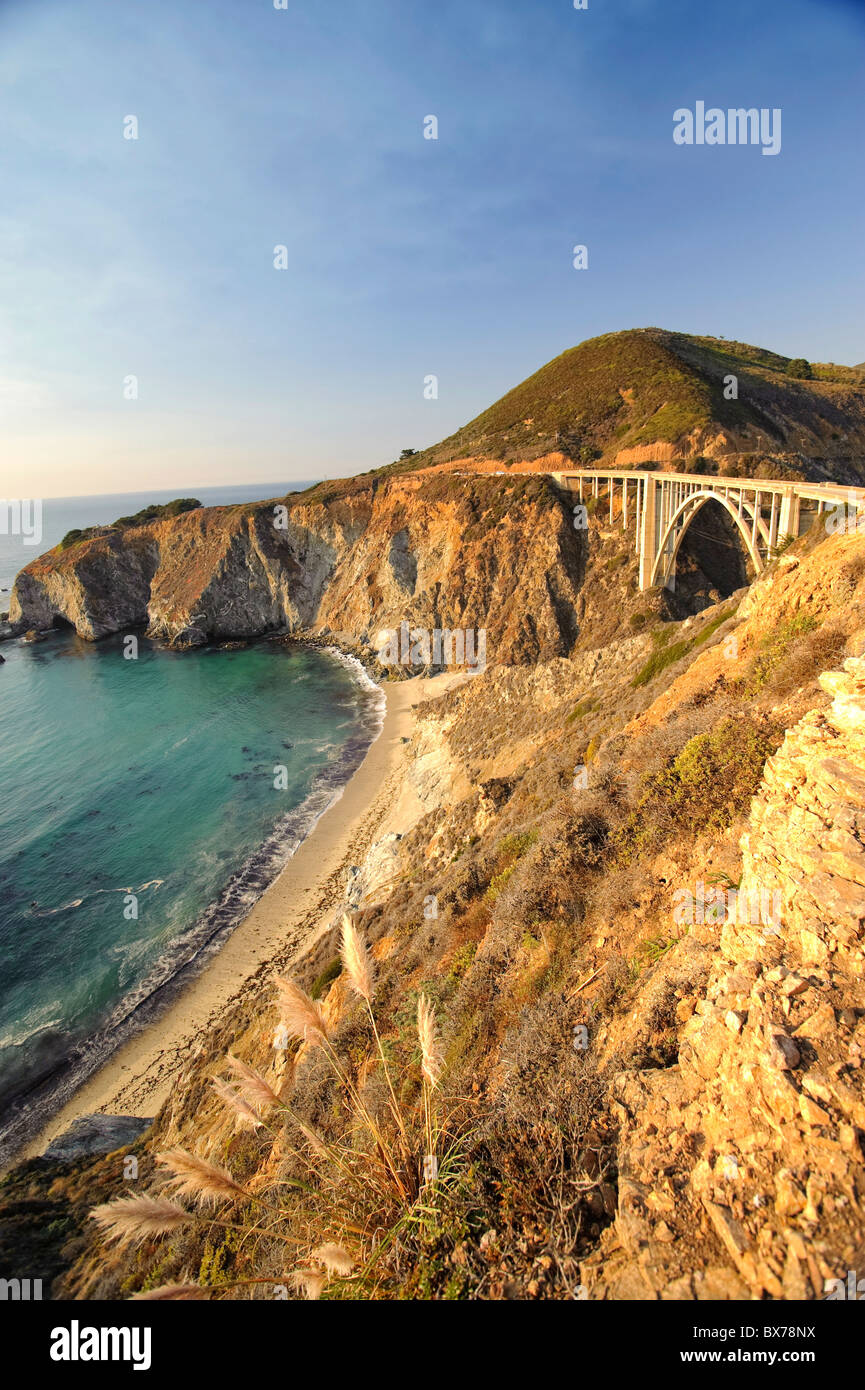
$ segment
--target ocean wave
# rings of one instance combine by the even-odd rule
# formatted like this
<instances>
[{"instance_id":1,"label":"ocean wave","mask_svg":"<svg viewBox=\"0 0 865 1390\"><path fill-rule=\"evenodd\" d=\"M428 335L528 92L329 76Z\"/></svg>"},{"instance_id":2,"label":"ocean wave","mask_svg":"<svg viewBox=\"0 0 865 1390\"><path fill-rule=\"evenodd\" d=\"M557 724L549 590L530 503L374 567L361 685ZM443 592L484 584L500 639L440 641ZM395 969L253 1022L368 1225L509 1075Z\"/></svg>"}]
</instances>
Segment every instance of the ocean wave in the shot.
<instances>
[{"instance_id":1,"label":"ocean wave","mask_svg":"<svg viewBox=\"0 0 865 1390\"><path fill-rule=\"evenodd\" d=\"M35 910L33 915L41 918L50 917L82 906L89 899L102 895L115 894L141 894L151 887L158 888L164 884L165 879L153 879L142 884L137 888L126 886L95 889L81 897L73 899L53 909L46 908Z\"/></svg>"},{"instance_id":2,"label":"ocean wave","mask_svg":"<svg viewBox=\"0 0 865 1390\"><path fill-rule=\"evenodd\" d=\"M385 693L381 686L374 681L361 661L353 655L348 654L333 646L329 646L324 649L351 672L362 687L379 697L382 709L386 704L386 698Z\"/></svg>"}]
</instances>

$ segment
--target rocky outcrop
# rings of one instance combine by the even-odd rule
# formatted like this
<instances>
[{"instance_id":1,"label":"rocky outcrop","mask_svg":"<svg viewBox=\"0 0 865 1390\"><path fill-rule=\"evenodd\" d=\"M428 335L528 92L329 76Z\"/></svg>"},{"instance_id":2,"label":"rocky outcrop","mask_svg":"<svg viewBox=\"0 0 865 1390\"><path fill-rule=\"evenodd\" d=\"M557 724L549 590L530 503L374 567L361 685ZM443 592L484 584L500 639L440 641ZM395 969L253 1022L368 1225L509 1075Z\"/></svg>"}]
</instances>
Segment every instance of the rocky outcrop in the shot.
<instances>
[{"instance_id":1,"label":"rocky outcrop","mask_svg":"<svg viewBox=\"0 0 865 1390\"><path fill-rule=\"evenodd\" d=\"M82 1116L73 1123L44 1150L43 1158L48 1161L66 1163L90 1156L110 1153L130 1145L148 1129L153 1120L129 1115L90 1114Z\"/></svg>"},{"instance_id":2,"label":"rocky outcrop","mask_svg":"<svg viewBox=\"0 0 865 1390\"><path fill-rule=\"evenodd\" d=\"M139 528L125 536L112 535L85 542L63 555L54 552L31 563L18 575L10 603L10 622L17 630L49 628L59 618L75 627L81 636L95 640L128 626L141 625L146 619L150 585L159 562L159 547L149 528Z\"/></svg>"},{"instance_id":3,"label":"rocky outcrop","mask_svg":"<svg viewBox=\"0 0 865 1390\"><path fill-rule=\"evenodd\" d=\"M416 476L299 498L247 507L199 509L173 518L88 539L35 560L17 578L9 615L17 631L65 622L90 641L144 623L152 635L180 647L212 640L248 638L279 629L334 638L371 653L380 630L398 629L402 622L429 630L486 630L487 659L518 662L548 658L570 652L577 637L576 605L585 561L585 540L574 531L569 514L547 480Z\"/></svg>"},{"instance_id":4,"label":"rocky outcrop","mask_svg":"<svg viewBox=\"0 0 865 1390\"><path fill-rule=\"evenodd\" d=\"M647 463L662 463L671 464L677 460L684 460L685 456L684 452L673 443L659 441L648 445L637 446L619 450L615 456L613 466L617 468L637 468Z\"/></svg>"},{"instance_id":5,"label":"rocky outcrop","mask_svg":"<svg viewBox=\"0 0 865 1390\"><path fill-rule=\"evenodd\" d=\"M861 991L865 941L865 658L851 658L820 681L834 699L827 712L812 711L790 730L768 766L742 842L743 868L736 911L726 910L706 988L696 1000L682 999L678 1065L662 1070L621 1073L614 1086L621 1123L619 1198L616 1223L582 1273L594 1298L822 1298L862 1268L861 1234L865 1193L862 1143L865 1132L865 1014Z\"/></svg>"}]
</instances>

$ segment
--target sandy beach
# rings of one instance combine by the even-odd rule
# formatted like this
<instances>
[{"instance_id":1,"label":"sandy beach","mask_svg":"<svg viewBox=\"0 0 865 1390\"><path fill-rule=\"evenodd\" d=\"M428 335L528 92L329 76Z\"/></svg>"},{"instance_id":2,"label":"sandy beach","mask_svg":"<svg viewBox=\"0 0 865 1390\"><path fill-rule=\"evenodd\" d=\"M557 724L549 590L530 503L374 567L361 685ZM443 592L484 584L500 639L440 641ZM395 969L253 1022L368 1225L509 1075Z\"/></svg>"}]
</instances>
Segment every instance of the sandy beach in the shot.
<instances>
[{"instance_id":1,"label":"sandy beach","mask_svg":"<svg viewBox=\"0 0 865 1390\"><path fill-rule=\"evenodd\" d=\"M165 1100L172 1083L209 1027L244 990L249 979L270 966L284 969L326 929L344 896L348 867L361 864L371 844L389 832L405 833L419 817L420 805L405 778L405 748L414 724L413 708L424 700L441 694L464 677L449 672L436 677L385 684L386 708L381 732L337 802L319 820L311 834L198 977L193 978L162 1015L119 1048L52 1118L45 1128L16 1155L13 1161L37 1155L78 1117L96 1112L153 1117Z\"/></svg>"}]
</instances>

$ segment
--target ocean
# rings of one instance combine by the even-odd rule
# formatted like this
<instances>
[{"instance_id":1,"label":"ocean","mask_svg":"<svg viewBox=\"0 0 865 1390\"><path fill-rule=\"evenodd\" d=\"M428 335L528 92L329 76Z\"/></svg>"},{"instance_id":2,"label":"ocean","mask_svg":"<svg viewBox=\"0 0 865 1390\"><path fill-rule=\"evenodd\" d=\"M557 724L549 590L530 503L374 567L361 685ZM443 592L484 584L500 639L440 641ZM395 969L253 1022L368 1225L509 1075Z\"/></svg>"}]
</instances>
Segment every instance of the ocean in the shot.
<instances>
[{"instance_id":1,"label":"ocean","mask_svg":"<svg viewBox=\"0 0 865 1390\"><path fill-rule=\"evenodd\" d=\"M15 641L0 644L0 933L0 1158L24 1140L129 1034L154 1018L192 971L199 970L274 878L359 765L381 725L383 697L355 661L326 651L265 640L234 649L214 647L179 654L139 637L138 659L126 660L121 636L92 645L65 629L34 646ZM129 496L110 499L108 520L135 509ZM89 524L95 518L84 509L71 524Z\"/></svg>"}]
</instances>

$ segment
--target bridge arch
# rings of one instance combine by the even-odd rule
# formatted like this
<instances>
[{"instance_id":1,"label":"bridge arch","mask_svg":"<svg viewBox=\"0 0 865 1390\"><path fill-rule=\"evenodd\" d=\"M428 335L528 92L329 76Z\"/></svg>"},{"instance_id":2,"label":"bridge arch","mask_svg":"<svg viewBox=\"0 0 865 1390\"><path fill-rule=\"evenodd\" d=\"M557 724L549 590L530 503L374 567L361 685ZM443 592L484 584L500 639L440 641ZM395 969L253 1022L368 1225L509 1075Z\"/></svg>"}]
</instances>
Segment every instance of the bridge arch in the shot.
<instances>
[{"instance_id":1,"label":"bridge arch","mask_svg":"<svg viewBox=\"0 0 865 1390\"><path fill-rule=\"evenodd\" d=\"M707 489L688 495L673 512L662 529L651 574L651 585L665 584L674 572L679 549L692 521L707 502L714 501L727 511L737 526L749 557L757 573L764 569L764 560L760 550L761 540L768 551L770 542L768 530L761 516L757 516L755 537L755 509L742 496L741 505L734 505L729 497L714 489Z\"/></svg>"}]
</instances>

